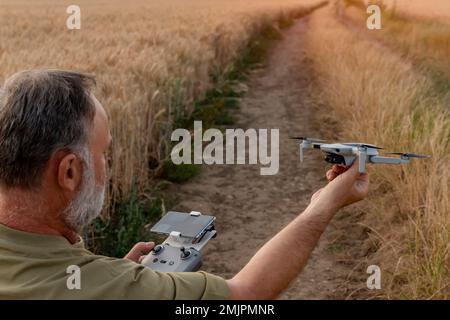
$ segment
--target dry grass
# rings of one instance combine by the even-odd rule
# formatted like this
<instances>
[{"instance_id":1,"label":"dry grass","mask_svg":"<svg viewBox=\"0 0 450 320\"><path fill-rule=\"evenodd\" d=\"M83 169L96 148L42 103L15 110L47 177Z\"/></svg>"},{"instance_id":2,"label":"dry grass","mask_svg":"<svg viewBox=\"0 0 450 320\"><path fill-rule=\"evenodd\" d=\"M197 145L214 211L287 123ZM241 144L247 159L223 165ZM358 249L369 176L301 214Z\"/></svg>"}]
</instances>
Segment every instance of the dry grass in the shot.
<instances>
[{"instance_id":1,"label":"dry grass","mask_svg":"<svg viewBox=\"0 0 450 320\"><path fill-rule=\"evenodd\" d=\"M420 15L418 11L413 14L406 10L397 7L392 9L385 8L382 12L382 29L375 32L367 32L368 36L376 39L403 54L408 59L413 61L416 67L425 68L425 71L431 73L432 79L437 87L437 90L448 94L450 87L450 24L443 23L439 20L434 18L430 18L426 10L422 11ZM367 15L363 10L359 9L354 6L350 6L345 9L346 19L351 21L355 24L364 25ZM434 8L430 4L429 9Z\"/></svg>"},{"instance_id":2,"label":"dry grass","mask_svg":"<svg viewBox=\"0 0 450 320\"><path fill-rule=\"evenodd\" d=\"M314 67L317 72L323 99L331 106L333 119L338 119L342 129L341 138L371 142L395 151L413 151L432 155L431 160L415 161L405 166L370 166L373 179L373 187L370 201L366 201L364 221L359 221L372 230L369 241L376 252L369 260L382 268L383 289L376 295L389 298L450 298L449 244L450 216L449 180L450 176L450 146L449 142L450 120L447 108L443 105L441 96L436 95L432 82L403 58L376 41L371 41L364 32L356 32L334 19L334 9L313 15L307 48L314 56Z\"/></svg>"},{"instance_id":3,"label":"dry grass","mask_svg":"<svg viewBox=\"0 0 450 320\"><path fill-rule=\"evenodd\" d=\"M219 80L261 26L278 18L281 9L288 11L298 7L298 0L252 0L248 1L226 0L199 0L190 2L183 0L78 1L82 11L82 30L69 32L65 27L67 1L3 0L0 5L0 82L21 69L48 67L80 70L96 74L100 85L96 93L110 113L114 141L111 150L111 188L108 201L119 201L128 195L134 182L140 192L150 185L161 161L167 154L167 136L170 132L174 114L181 108L192 109L194 100L201 98L213 85L212 74ZM363 223L373 230L370 240L377 250L370 259L381 266L383 273L383 296L390 298L450 298L449 246L450 216L449 183L450 173L449 116L442 97L434 94L436 84L411 64L363 35L358 36L332 18L333 12L320 12L312 18L308 44L324 99L332 108L334 117L341 125L343 138L377 143L389 149L433 154L433 158L403 166L371 166L374 190L366 208L367 214ZM438 24L428 24L426 29L397 20L394 27L386 31L386 39L414 57L429 57L430 67L442 69L448 59L449 51L447 29ZM312 0L300 2L304 5L318 2Z\"/></svg>"},{"instance_id":4,"label":"dry grass","mask_svg":"<svg viewBox=\"0 0 450 320\"><path fill-rule=\"evenodd\" d=\"M450 2L447 0L383 0L383 3L388 6L389 9L394 9L400 12L412 15L423 16L444 22L450 22Z\"/></svg>"},{"instance_id":5,"label":"dry grass","mask_svg":"<svg viewBox=\"0 0 450 320\"><path fill-rule=\"evenodd\" d=\"M220 78L252 37L264 25L279 18L282 11L289 12L300 7L297 0L276 1L266 0L239 1L235 0L199 1L171 0L147 1L140 0L120 1L95 1L81 0L76 2L81 8L81 30L73 31L66 30L66 7L73 2L42 0L3 0L0 5L0 82L19 70L45 67L71 69L93 73L98 77L99 87L96 94L109 112L112 124L113 143L110 154L111 162L111 186L108 202L120 201L129 194L134 183L140 192L150 185L155 172L159 170L161 161L167 154L167 137L170 133L174 115L182 109L192 110L194 99L201 99L205 92L212 87L212 76ZM318 2L308 0L301 2L302 6Z\"/></svg>"}]
</instances>

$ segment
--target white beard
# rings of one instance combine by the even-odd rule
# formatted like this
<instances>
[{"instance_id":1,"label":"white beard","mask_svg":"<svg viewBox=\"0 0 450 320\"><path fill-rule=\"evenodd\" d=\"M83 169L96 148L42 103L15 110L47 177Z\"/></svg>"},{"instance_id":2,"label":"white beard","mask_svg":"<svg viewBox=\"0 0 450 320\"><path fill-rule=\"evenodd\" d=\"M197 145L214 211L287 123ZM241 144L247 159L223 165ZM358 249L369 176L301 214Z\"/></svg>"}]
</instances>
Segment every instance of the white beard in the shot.
<instances>
[{"instance_id":1,"label":"white beard","mask_svg":"<svg viewBox=\"0 0 450 320\"><path fill-rule=\"evenodd\" d=\"M64 211L63 217L67 225L74 231L79 232L85 227L89 225L94 219L100 215L103 205L105 194L105 186L96 184L91 155L88 150L84 150L79 153L85 163L85 165L80 190Z\"/></svg>"}]
</instances>

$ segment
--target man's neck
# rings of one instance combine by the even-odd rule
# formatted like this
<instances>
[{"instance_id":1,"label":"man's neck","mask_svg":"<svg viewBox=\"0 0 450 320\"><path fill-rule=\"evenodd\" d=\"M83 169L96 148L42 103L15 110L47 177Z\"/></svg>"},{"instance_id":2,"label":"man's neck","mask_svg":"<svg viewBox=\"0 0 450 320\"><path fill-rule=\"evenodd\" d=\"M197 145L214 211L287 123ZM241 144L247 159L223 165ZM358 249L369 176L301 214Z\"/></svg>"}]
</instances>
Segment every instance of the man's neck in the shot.
<instances>
[{"instance_id":1,"label":"man's neck","mask_svg":"<svg viewBox=\"0 0 450 320\"><path fill-rule=\"evenodd\" d=\"M38 194L22 190L13 190L9 190L0 192L0 223L10 228L26 232L48 235L55 235L64 237L72 244L76 243L79 239L78 234L66 226L64 222L60 219L60 214L58 214L62 209L52 207L43 199Z\"/></svg>"}]
</instances>

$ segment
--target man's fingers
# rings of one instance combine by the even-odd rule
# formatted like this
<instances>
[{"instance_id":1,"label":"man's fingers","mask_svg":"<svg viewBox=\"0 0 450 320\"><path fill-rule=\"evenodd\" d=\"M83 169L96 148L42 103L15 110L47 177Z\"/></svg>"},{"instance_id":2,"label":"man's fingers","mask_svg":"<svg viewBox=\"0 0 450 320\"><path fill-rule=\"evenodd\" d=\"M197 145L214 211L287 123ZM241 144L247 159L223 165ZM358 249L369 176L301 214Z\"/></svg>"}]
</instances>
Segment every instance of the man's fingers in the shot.
<instances>
[{"instance_id":1,"label":"man's fingers","mask_svg":"<svg viewBox=\"0 0 450 320\"><path fill-rule=\"evenodd\" d=\"M339 174L343 173L348 170L348 167L340 165L333 165L331 170L337 174L339 175Z\"/></svg>"},{"instance_id":2,"label":"man's fingers","mask_svg":"<svg viewBox=\"0 0 450 320\"><path fill-rule=\"evenodd\" d=\"M138 262L139 263L141 264L144 259L145 259L146 255L141 255L143 256L139 257Z\"/></svg>"},{"instance_id":3,"label":"man's fingers","mask_svg":"<svg viewBox=\"0 0 450 320\"><path fill-rule=\"evenodd\" d=\"M349 170L356 176L357 175L359 175L359 157L357 157L352 165Z\"/></svg>"},{"instance_id":4,"label":"man's fingers","mask_svg":"<svg viewBox=\"0 0 450 320\"><path fill-rule=\"evenodd\" d=\"M330 182L335 179L338 175L337 173L332 170L328 170L330 171L327 171L326 176L327 180Z\"/></svg>"},{"instance_id":5,"label":"man's fingers","mask_svg":"<svg viewBox=\"0 0 450 320\"><path fill-rule=\"evenodd\" d=\"M353 179L357 178L360 176L359 169L359 157L357 157L354 162L350 167L346 168L346 172L342 175L344 176Z\"/></svg>"},{"instance_id":6,"label":"man's fingers","mask_svg":"<svg viewBox=\"0 0 450 320\"><path fill-rule=\"evenodd\" d=\"M352 165L349 167L344 166L340 165L333 165L332 169L327 172L326 176L329 182L333 181L335 178L342 175L343 177L339 179L347 179L354 180L359 178L361 174L359 172L359 158L357 157Z\"/></svg>"},{"instance_id":7,"label":"man's fingers","mask_svg":"<svg viewBox=\"0 0 450 320\"><path fill-rule=\"evenodd\" d=\"M348 167L347 167L340 165L336 165L336 164L332 166L332 167L326 174L327 180L330 182L336 178L338 176L348 170Z\"/></svg>"},{"instance_id":8,"label":"man's fingers","mask_svg":"<svg viewBox=\"0 0 450 320\"><path fill-rule=\"evenodd\" d=\"M125 257L127 259L131 260L135 262L139 262L140 257L146 255L154 248L155 244L154 242L140 242L135 245Z\"/></svg>"}]
</instances>

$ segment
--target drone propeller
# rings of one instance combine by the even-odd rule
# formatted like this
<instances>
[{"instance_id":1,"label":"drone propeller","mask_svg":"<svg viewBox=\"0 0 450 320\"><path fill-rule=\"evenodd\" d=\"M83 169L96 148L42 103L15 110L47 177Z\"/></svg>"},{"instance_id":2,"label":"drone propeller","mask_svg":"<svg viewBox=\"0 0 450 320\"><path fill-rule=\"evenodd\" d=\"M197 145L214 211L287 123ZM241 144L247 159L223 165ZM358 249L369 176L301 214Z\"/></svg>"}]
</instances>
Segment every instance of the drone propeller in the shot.
<instances>
[{"instance_id":1,"label":"drone propeller","mask_svg":"<svg viewBox=\"0 0 450 320\"><path fill-rule=\"evenodd\" d=\"M376 149L382 149L384 148L380 147L370 144L358 143L343 143L341 144L347 145L361 147Z\"/></svg>"},{"instance_id":2,"label":"drone propeller","mask_svg":"<svg viewBox=\"0 0 450 320\"><path fill-rule=\"evenodd\" d=\"M428 155L424 155L412 153L408 153L394 152L389 152L386 154L399 155L402 157L413 158L429 158L432 156Z\"/></svg>"},{"instance_id":3,"label":"drone propeller","mask_svg":"<svg viewBox=\"0 0 450 320\"><path fill-rule=\"evenodd\" d=\"M361 146L369 148L377 149L379 150L384 148L373 145L367 144L361 144Z\"/></svg>"},{"instance_id":4,"label":"drone propeller","mask_svg":"<svg viewBox=\"0 0 450 320\"><path fill-rule=\"evenodd\" d=\"M294 137L290 137L290 139L298 140L302 140L312 142L324 142L327 140L312 138L305 137L293 136Z\"/></svg>"}]
</instances>

